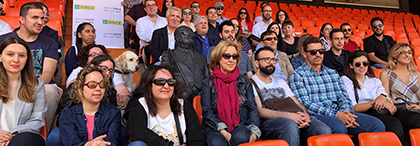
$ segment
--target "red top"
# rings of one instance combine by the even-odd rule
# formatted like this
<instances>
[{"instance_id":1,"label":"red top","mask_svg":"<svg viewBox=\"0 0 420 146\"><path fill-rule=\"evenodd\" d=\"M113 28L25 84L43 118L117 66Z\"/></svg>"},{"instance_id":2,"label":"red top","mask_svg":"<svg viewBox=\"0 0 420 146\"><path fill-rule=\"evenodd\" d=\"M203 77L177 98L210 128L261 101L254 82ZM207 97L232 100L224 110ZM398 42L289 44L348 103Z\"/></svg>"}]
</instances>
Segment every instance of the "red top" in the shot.
<instances>
[{"instance_id":1,"label":"red top","mask_svg":"<svg viewBox=\"0 0 420 146\"><path fill-rule=\"evenodd\" d=\"M93 140L93 135L94 125L95 115L87 115L85 114L87 120L86 125L88 133L88 139L89 141Z\"/></svg>"},{"instance_id":2,"label":"red top","mask_svg":"<svg viewBox=\"0 0 420 146\"><path fill-rule=\"evenodd\" d=\"M345 49L343 50L347 50L351 52L352 52L360 48L359 47L357 44L355 44L357 43L351 40L349 40L349 42L344 44L343 48Z\"/></svg>"}]
</instances>

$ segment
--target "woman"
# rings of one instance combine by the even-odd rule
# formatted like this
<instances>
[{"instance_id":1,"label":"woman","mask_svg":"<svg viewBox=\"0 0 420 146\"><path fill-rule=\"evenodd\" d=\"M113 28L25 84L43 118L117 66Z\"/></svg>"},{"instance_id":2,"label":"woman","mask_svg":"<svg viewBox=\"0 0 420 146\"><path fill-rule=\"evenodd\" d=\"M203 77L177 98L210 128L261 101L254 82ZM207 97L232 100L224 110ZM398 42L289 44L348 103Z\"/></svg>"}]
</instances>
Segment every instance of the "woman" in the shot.
<instances>
[{"instance_id":1,"label":"woman","mask_svg":"<svg viewBox=\"0 0 420 146\"><path fill-rule=\"evenodd\" d=\"M279 10L276 14L275 22L279 23L280 28L281 30L281 26L282 24L285 20L289 20L289 15L283 10Z\"/></svg>"},{"instance_id":2,"label":"woman","mask_svg":"<svg viewBox=\"0 0 420 146\"><path fill-rule=\"evenodd\" d=\"M192 23L195 18L194 17L192 14L192 12L191 8L183 8L182 11L182 20L181 18L182 23L179 25L181 26L183 25L188 27L192 29L194 33L196 30L194 24Z\"/></svg>"},{"instance_id":3,"label":"woman","mask_svg":"<svg viewBox=\"0 0 420 146\"><path fill-rule=\"evenodd\" d=\"M85 22L80 24L79 24L76 31L76 45L69 48L66 54L65 61L65 65L66 75L68 78L71 72L71 71L77 67L76 64L79 60L77 56L81 50L82 48L86 47L86 46L94 43L96 38L96 31L93 26L92 24Z\"/></svg>"},{"instance_id":4,"label":"woman","mask_svg":"<svg viewBox=\"0 0 420 146\"><path fill-rule=\"evenodd\" d=\"M343 71L343 75L341 78L344 82L346 89L348 95L352 102L353 107L355 112L365 113L376 117L382 121L385 125L386 131L390 131L395 133L399 138L402 143L404 142L404 132L403 127L401 123L396 116L395 112L397 111L395 105L386 97L388 97L384 87L382 86L382 82L376 77L370 65L367 57L367 53L361 50L356 50L350 54L346 65ZM380 114L375 110L388 110L391 114Z\"/></svg>"},{"instance_id":5,"label":"woman","mask_svg":"<svg viewBox=\"0 0 420 146\"><path fill-rule=\"evenodd\" d=\"M203 115L203 119L204 135L208 145L226 146L231 145L236 146L242 143L253 142L261 136L261 132L258 127L259 125L259 116L254 97L252 86L248 78L243 75L239 75L239 69L237 66L239 63L240 53L239 46L235 43L227 41L221 41L212 52L209 67L213 74L207 79L203 81L201 99Z\"/></svg>"},{"instance_id":6,"label":"woman","mask_svg":"<svg viewBox=\"0 0 420 146\"><path fill-rule=\"evenodd\" d=\"M173 0L164 0L162 6L162 11L163 17L166 17L166 13L168 9L169 8L173 6L175 6L175 5Z\"/></svg>"},{"instance_id":7,"label":"woman","mask_svg":"<svg viewBox=\"0 0 420 146\"><path fill-rule=\"evenodd\" d=\"M408 110L398 111L395 115L401 122L404 128L404 131L408 133L409 129L420 128L420 113L411 111L420 109L419 102L420 95L419 88L420 87L418 79L420 73L415 70L414 64L412 59L413 55L413 49L410 45L403 43L398 43L392 47L389 53L388 60L388 65L386 68L386 70L381 72L380 77L383 85L391 100L395 103L405 103Z\"/></svg>"},{"instance_id":8,"label":"woman","mask_svg":"<svg viewBox=\"0 0 420 146\"><path fill-rule=\"evenodd\" d=\"M107 79L106 81L106 76L102 72L102 70L96 67L88 67L81 70L75 82L71 95L72 100L77 104L70 107L66 107L61 113L59 120L59 131L61 139L63 145L86 145L84 146L108 145L117 146L119 143L119 135L121 127L121 111L116 107L102 102L105 100L106 87L110 85Z\"/></svg>"},{"instance_id":9,"label":"woman","mask_svg":"<svg viewBox=\"0 0 420 146\"><path fill-rule=\"evenodd\" d=\"M240 34L241 29L240 25L239 20L235 18L231 18L230 20L234 26L234 33L236 37L237 43L242 45L242 46L241 50L248 54L248 56L251 52L252 54L252 48L247 39L248 38L246 38L241 35Z\"/></svg>"},{"instance_id":10,"label":"woman","mask_svg":"<svg viewBox=\"0 0 420 146\"><path fill-rule=\"evenodd\" d=\"M313 35L310 34L305 34L301 36L300 37L297 44L297 50L299 54L299 55L296 56L290 60L291 63L295 71L298 67L299 67L305 63L306 63L305 59L302 54L304 53L303 48L303 41L308 37Z\"/></svg>"},{"instance_id":11,"label":"woman","mask_svg":"<svg viewBox=\"0 0 420 146\"><path fill-rule=\"evenodd\" d=\"M333 28L333 26L329 23L325 23L321 26L320 35L319 37L323 45L323 47L326 51L330 50L332 43L330 36L330 33Z\"/></svg>"},{"instance_id":12,"label":"woman","mask_svg":"<svg viewBox=\"0 0 420 146\"><path fill-rule=\"evenodd\" d=\"M173 71L168 66L163 65L152 68L147 76L144 86L144 97L139 98L136 102L131 105L128 125L129 137L131 142L129 146L159 145L163 146L170 145L181 145L185 144L189 146L200 146L205 145L198 118L191 104L182 99L180 91L180 85L174 77ZM142 89L140 86L135 89L135 93Z\"/></svg>"},{"instance_id":13,"label":"woman","mask_svg":"<svg viewBox=\"0 0 420 146\"><path fill-rule=\"evenodd\" d=\"M241 27L240 35L243 37L248 38L252 33L253 22L252 21L250 17L247 9L245 8L241 8L239 11L238 16L237 14L237 19L240 20L239 23L240 29Z\"/></svg>"},{"instance_id":14,"label":"woman","mask_svg":"<svg viewBox=\"0 0 420 146\"><path fill-rule=\"evenodd\" d=\"M272 22L267 28L267 30L271 30L275 32L277 35L277 41L278 39L277 46L277 50L287 53L286 52L285 44L282 37L282 33L280 27L279 28L280 24L276 22Z\"/></svg>"},{"instance_id":15,"label":"woman","mask_svg":"<svg viewBox=\"0 0 420 146\"><path fill-rule=\"evenodd\" d=\"M297 43L299 39L299 37L295 37L294 34L294 27L293 22L289 20L285 20L282 24L282 30L284 34L283 41L285 42L285 46L286 48L285 52L288 56L289 59L291 59L300 54L299 53L297 50Z\"/></svg>"},{"instance_id":16,"label":"woman","mask_svg":"<svg viewBox=\"0 0 420 146\"><path fill-rule=\"evenodd\" d=\"M22 39L15 37L7 37L0 45L0 80L2 80L0 87L0 145L18 146L22 145L39 146L45 146L45 140L39 133L40 129L44 126L44 119L46 110L44 82L41 80L35 77L32 55L29 45ZM34 140L28 143L28 139Z\"/></svg>"}]
</instances>

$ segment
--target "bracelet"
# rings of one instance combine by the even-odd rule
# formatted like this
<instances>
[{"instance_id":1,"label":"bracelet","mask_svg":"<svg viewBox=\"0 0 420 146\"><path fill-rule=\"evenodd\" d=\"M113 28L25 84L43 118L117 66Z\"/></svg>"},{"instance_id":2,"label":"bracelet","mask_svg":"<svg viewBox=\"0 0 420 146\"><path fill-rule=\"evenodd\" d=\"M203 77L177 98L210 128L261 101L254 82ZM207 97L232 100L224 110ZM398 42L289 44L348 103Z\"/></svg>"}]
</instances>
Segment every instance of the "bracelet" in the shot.
<instances>
[{"instance_id":1,"label":"bracelet","mask_svg":"<svg viewBox=\"0 0 420 146\"><path fill-rule=\"evenodd\" d=\"M382 93L380 95L384 96L386 99L388 98L387 95L386 95Z\"/></svg>"}]
</instances>

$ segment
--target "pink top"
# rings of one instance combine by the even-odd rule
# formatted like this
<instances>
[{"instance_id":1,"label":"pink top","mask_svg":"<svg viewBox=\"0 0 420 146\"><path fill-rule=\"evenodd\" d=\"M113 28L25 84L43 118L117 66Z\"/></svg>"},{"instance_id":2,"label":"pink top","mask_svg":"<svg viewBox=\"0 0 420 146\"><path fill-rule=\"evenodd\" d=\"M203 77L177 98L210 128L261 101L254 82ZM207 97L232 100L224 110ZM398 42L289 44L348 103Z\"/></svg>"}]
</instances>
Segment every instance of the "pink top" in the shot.
<instances>
[{"instance_id":1,"label":"pink top","mask_svg":"<svg viewBox=\"0 0 420 146\"><path fill-rule=\"evenodd\" d=\"M93 140L93 136L94 124L95 115L87 115L85 114L87 120L86 125L88 133L88 139L89 141Z\"/></svg>"}]
</instances>

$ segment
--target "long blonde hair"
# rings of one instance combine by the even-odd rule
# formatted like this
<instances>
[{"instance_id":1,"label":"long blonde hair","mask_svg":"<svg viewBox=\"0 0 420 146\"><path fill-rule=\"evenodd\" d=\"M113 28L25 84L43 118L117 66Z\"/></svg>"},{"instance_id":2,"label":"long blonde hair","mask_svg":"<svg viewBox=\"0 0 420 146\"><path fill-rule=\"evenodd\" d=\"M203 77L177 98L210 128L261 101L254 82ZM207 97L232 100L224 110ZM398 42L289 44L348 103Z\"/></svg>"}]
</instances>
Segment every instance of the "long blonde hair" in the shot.
<instances>
[{"instance_id":1,"label":"long blonde hair","mask_svg":"<svg viewBox=\"0 0 420 146\"><path fill-rule=\"evenodd\" d=\"M393 70L396 69L397 63L396 59L406 47L410 48L410 49L413 53L413 48L409 45L405 43L397 43L397 44L393 46L390 50L388 57L388 64L386 68L389 69ZM413 60L410 60L409 64L407 65L407 69L411 72L416 72L416 68L413 62Z\"/></svg>"},{"instance_id":2,"label":"long blonde hair","mask_svg":"<svg viewBox=\"0 0 420 146\"><path fill-rule=\"evenodd\" d=\"M228 41L221 41L213 50L211 53L211 57L209 67L209 68L212 72L214 67L219 67L219 62L222 57L222 56L226 51L229 46L231 46L235 47L236 51L239 56L238 60L236 62L236 66L237 64L238 66L241 55L240 50L240 46L236 43Z\"/></svg>"}]
</instances>

